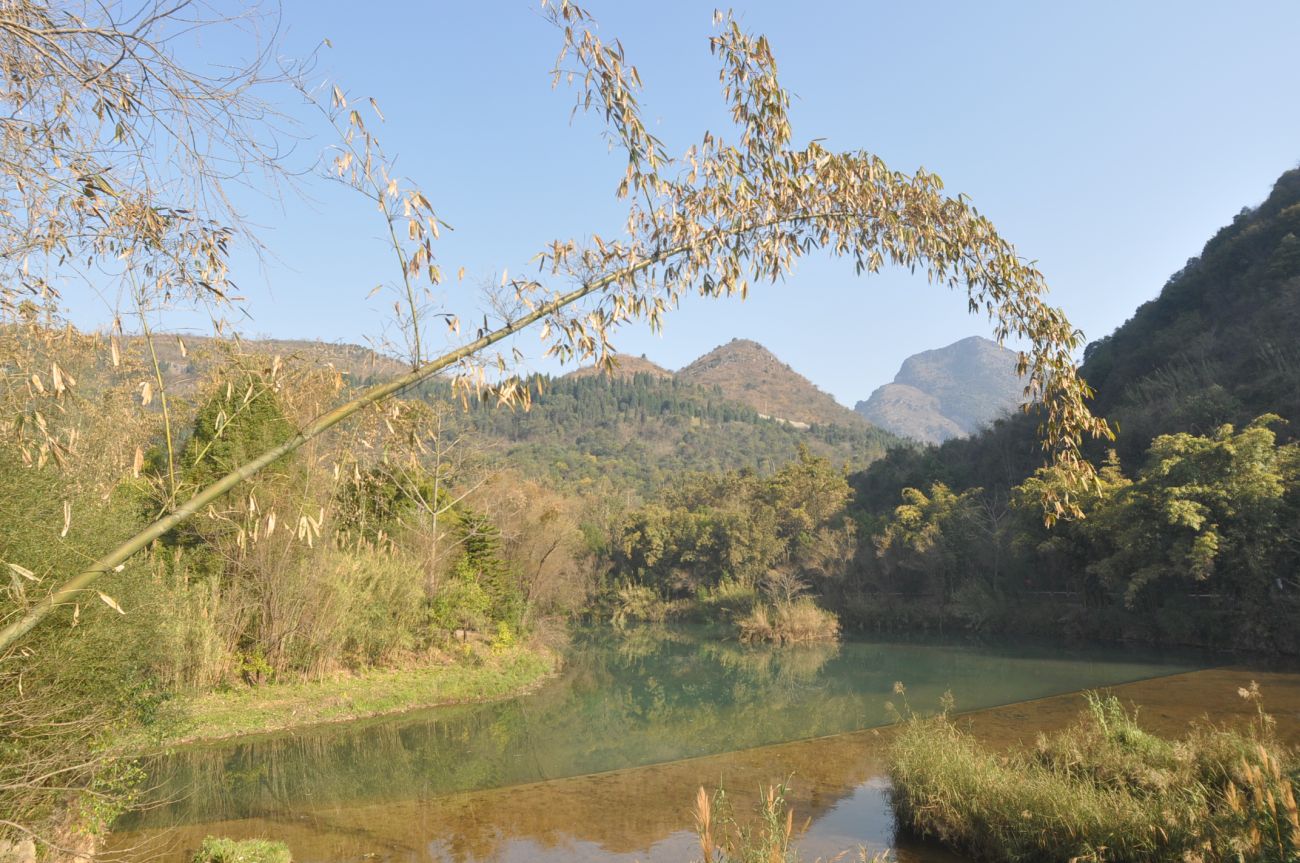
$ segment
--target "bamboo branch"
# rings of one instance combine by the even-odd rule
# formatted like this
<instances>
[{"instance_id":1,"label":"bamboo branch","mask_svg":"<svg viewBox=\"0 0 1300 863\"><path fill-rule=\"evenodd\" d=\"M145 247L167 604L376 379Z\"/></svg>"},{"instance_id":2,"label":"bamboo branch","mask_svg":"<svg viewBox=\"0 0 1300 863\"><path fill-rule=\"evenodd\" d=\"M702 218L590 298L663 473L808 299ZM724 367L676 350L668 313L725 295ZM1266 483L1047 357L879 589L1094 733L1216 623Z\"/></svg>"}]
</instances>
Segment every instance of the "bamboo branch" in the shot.
<instances>
[{"instance_id":1,"label":"bamboo branch","mask_svg":"<svg viewBox=\"0 0 1300 863\"><path fill-rule=\"evenodd\" d=\"M628 276L648 268L673 255L681 253L686 246L653 255L641 262L600 278L538 306L534 311L426 364L392 381L372 387L357 397L319 417L292 437L232 471L197 493L176 509L157 520L38 602L21 618L0 631L0 656L58 606L76 601L78 595L105 573L120 570L128 559L190 518L242 482L368 406L381 402L461 360L465 359L571 304Z\"/></svg>"}]
</instances>

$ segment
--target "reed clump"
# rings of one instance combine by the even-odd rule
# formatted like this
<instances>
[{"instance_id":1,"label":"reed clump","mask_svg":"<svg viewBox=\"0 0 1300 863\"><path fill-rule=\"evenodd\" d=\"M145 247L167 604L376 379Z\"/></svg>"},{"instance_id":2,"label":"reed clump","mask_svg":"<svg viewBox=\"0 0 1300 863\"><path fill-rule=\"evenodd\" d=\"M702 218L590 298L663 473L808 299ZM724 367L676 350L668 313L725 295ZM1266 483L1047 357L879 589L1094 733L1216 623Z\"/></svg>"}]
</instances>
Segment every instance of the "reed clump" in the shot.
<instances>
[{"instance_id":1,"label":"reed clump","mask_svg":"<svg viewBox=\"0 0 1300 863\"><path fill-rule=\"evenodd\" d=\"M770 786L760 792L758 804L749 818L738 818L724 790L720 788L711 797L702 786L698 792L695 804L695 827L700 846L702 863L798 863L801 859L794 841L810 827L811 818L797 825L793 808L787 803L788 789L784 784ZM860 847L852 859L861 863L887 863L891 857L888 852L872 853ZM836 863L850 858L850 852L846 851L831 859Z\"/></svg>"},{"instance_id":2,"label":"reed clump","mask_svg":"<svg viewBox=\"0 0 1300 863\"><path fill-rule=\"evenodd\" d=\"M900 827L987 861L1172 861L1206 863L1221 861L1300 861L1300 818L1295 804L1300 762L1274 739L1272 720L1260 710L1258 720L1241 729L1198 725L1183 740L1171 741L1148 733L1116 698L1089 695L1089 707L1075 727L1040 739L1032 750L1005 754L982 746L946 716L905 719L890 753L893 800ZM1240 692L1258 702L1257 686Z\"/></svg>"},{"instance_id":3,"label":"reed clump","mask_svg":"<svg viewBox=\"0 0 1300 863\"><path fill-rule=\"evenodd\" d=\"M672 610L672 604L650 586L628 583L619 586L611 598L612 611L610 617L611 624L621 628L634 623L665 623Z\"/></svg>"},{"instance_id":4,"label":"reed clump","mask_svg":"<svg viewBox=\"0 0 1300 863\"><path fill-rule=\"evenodd\" d=\"M737 619L740 641L747 643L761 643L790 644L838 639L840 631L840 622L835 614L818 606L811 597L802 596L791 599L780 599L770 604L762 603L756 604L749 613Z\"/></svg>"}]
</instances>

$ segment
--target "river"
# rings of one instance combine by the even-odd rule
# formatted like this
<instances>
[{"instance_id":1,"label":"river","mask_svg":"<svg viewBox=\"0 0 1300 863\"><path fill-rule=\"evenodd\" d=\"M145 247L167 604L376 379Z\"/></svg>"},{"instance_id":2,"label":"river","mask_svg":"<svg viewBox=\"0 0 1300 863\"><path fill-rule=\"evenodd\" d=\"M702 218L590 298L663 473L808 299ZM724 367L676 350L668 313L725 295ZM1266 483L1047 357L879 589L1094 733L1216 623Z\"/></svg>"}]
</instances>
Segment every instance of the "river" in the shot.
<instances>
[{"instance_id":1,"label":"river","mask_svg":"<svg viewBox=\"0 0 1300 863\"><path fill-rule=\"evenodd\" d=\"M748 809L762 784L787 781L797 815L809 825L801 844L809 859L854 847L897 847L900 859L941 859L943 855L895 836L883 775L881 731L899 710L934 711L949 691L959 710L973 711L1101 687L1179 675L1214 664L1204 657L1116 648L1065 648L1003 643L857 640L783 648L751 647L720 640L707 630L647 628L623 633L592 629L574 637L565 673L534 693L497 703L458 706L183 749L145 762L150 789L140 807L120 820L108 848L119 860L184 859L205 835L264 836L288 840L297 863L570 860L688 860L695 856L689 809L698 787L726 788L738 810ZM897 681L906 685L905 701L893 691Z\"/></svg>"}]
</instances>

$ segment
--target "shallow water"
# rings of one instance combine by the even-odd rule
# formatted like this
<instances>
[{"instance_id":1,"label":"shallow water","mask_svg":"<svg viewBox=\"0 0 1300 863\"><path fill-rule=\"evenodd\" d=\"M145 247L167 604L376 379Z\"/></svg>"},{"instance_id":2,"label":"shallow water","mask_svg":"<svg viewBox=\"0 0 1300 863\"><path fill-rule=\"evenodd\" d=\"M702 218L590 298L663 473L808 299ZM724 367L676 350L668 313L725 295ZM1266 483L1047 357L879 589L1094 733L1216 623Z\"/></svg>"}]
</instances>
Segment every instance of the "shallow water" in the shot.
<instances>
[{"instance_id":1,"label":"shallow water","mask_svg":"<svg viewBox=\"0 0 1300 863\"><path fill-rule=\"evenodd\" d=\"M643 629L625 635L591 631L576 638L565 675L535 693L495 704L463 706L182 750L146 764L155 789L147 806L123 819L112 844L120 851L130 846L179 857L206 834L274 836L289 841L299 862L373 859L410 861L691 859L690 808L697 787L723 785L736 793L737 810L747 810L759 785L789 777L792 801L800 816L813 819L803 845L810 858L862 844L894 845L875 733L846 734L888 724L895 680L905 682L911 706L931 710L949 690L962 710L970 710L1182 672L1203 665L1199 661L1118 650L864 641L774 649L720 642L699 631Z\"/></svg>"}]
</instances>

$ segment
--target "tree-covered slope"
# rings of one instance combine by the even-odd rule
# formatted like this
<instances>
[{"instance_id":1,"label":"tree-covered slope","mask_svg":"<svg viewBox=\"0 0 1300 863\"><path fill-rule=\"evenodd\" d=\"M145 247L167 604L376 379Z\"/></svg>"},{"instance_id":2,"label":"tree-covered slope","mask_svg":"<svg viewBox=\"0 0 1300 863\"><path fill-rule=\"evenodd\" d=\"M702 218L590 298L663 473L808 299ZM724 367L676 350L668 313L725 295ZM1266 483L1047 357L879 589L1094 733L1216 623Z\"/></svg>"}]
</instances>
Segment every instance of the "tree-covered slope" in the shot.
<instances>
[{"instance_id":1,"label":"tree-covered slope","mask_svg":"<svg viewBox=\"0 0 1300 863\"><path fill-rule=\"evenodd\" d=\"M705 387L719 387L726 398L752 408L761 415L803 424L833 424L847 426L864 426L863 418L839 403L758 343L744 339L734 339L704 355L679 371L676 376L683 382Z\"/></svg>"},{"instance_id":2,"label":"tree-covered slope","mask_svg":"<svg viewBox=\"0 0 1300 863\"><path fill-rule=\"evenodd\" d=\"M813 425L806 429L763 417L753 408L729 399L720 388L700 386L652 374L639 373L629 377L586 375L534 379L529 383L536 394L530 411L474 406L469 419L477 434L495 445L501 457L525 472L578 490L609 478L617 486L647 494L656 493L674 477L688 472L750 469L767 474L795 458L801 445L839 465L859 470L905 442L887 432L866 426Z\"/></svg>"},{"instance_id":3,"label":"tree-covered slope","mask_svg":"<svg viewBox=\"0 0 1300 863\"><path fill-rule=\"evenodd\" d=\"M1243 210L1205 245L1202 254L1169 279L1157 297L1143 305L1114 333L1087 346L1081 375L1098 391L1093 408L1119 425L1116 447L1127 470L1136 467L1156 435L1180 432L1209 434L1225 422L1241 427L1264 413L1276 413L1288 421L1276 429L1280 440L1292 439L1300 426L1300 168L1283 173L1262 205ZM1016 416L996 423L989 432L919 451L897 451L854 478L860 504L876 512L891 511L904 487L922 488L936 480L958 489L977 486L1005 492L1043 463L1032 417ZM1101 459L1104 447L1094 444L1093 455Z\"/></svg>"},{"instance_id":4,"label":"tree-covered slope","mask_svg":"<svg viewBox=\"0 0 1300 863\"><path fill-rule=\"evenodd\" d=\"M1169 280L1157 298L1140 306L1133 317L1109 336L1088 346L1082 373L1098 392L1096 408L1120 423L1124 450L1143 446L1158 433L1176 431L1207 432L1225 422L1241 423L1264 412L1278 413L1293 425L1280 431L1289 437L1300 418L1300 167L1281 175L1267 199L1257 207L1245 209L1206 244L1202 252Z\"/></svg>"}]
</instances>

